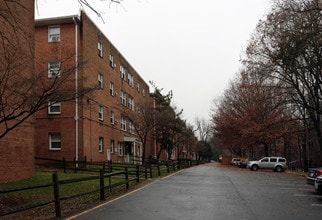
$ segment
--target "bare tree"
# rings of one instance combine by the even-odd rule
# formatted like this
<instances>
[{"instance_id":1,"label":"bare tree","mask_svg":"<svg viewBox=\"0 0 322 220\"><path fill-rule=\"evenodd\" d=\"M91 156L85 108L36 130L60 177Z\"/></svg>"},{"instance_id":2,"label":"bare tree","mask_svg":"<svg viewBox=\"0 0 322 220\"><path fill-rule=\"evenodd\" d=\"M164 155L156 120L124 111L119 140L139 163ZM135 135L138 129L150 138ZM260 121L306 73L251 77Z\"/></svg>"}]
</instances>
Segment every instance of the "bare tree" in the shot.
<instances>
[{"instance_id":1,"label":"bare tree","mask_svg":"<svg viewBox=\"0 0 322 220\"><path fill-rule=\"evenodd\" d=\"M297 0L295 1L284 0L277 1L265 20L262 21L258 24L257 29L247 48L247 57L246 61L248 68L257 69L256 72L260 73L262 77L270 78L281 82L287 88L290 103L299 109L303 109L309 120L311 127L315 132L316 142L319 147L320 158L322 158L322 139L321 124L322 82L322 76L321 72L322 54L321 48L322 42L321 14L322 8L322 2L319 0Z\"/></svg>"},{"instance_id":2,"label":"bare tree","mask_svg":"<svg viewBox=\"0 0 322 220\"><path fill-rule=\"evenodd\" d=\"M276 139L282 138L288 132L283 126L289 123L293 120L288 113L282 90L272 85L271 82L263 81L259 78L249 78L249 75L242 71L241 77L236 82L232 83L230 89L226 90L225 95L217 110L213 115L214 129L215 135L222 140L222 142L232 153L241 155L246 150L252 155L254 151L266 155L270 155L272 151L271 147ZM262 145L264 150L259 150Z\"/></svg>"},{"instance_id":3,"label":"bare tree","mask_svg":"<svg viewBox=\"0 0 322 220\"><path fill-rule=\"evenodd\" d=\"M211 131L211 126L209 122L205 122L207 121L203 118L196 117L195 120L195 124L196 126L195 131L199 133L199 140L203 141L207 141Z\"/></svg>"},{"instance_id":4,"label":"bare tree","mask_svg":"<svg viewBox=\"0 0 322 220\"><path fill-rule=\"evenodd\" d=\"M48 80L48 61L45 63L40 60L34 60L34 33L27 30L35 31L33 28L26 29L19 21L16 16L16 11L23 10L31 10L19 1L5 0L0 2L0 21L1 25L0 34L0 138L1 138L30 118L35 112L48 107L49 100L53 100L61 102L74 100L76 95L74 83L74 76L75 68L84 65L79 63L76 65L74 56L69 54L65 54L60 66L56 69L58 75ZM77 91L77 95L81 96L95 89L94 86L90 88L83 88ZM34 66L39 67L39 72L34 72ZM29 23L33 27L33 23ZM60 67L63 66L63 71Z\"/></svg>"},{"instance_id":5,"label":"bare tree","mask_svg":"<svg viewBox=\"0 0 322 220\"><path fill-rule=\"evenodd\" d=\"M155 126L155 110L152 102L151 104L150 100L144 103L138 103L137 106L139 110L139 111L134 114L133 113L127 114L127 118L128 116L133 122L133 123L136 133L139 137L142 144L142 162L144 163L146 159L146 154L147 142L150 136L152 136L151 132L154 130Z\"/></svg>"}]
</instances>

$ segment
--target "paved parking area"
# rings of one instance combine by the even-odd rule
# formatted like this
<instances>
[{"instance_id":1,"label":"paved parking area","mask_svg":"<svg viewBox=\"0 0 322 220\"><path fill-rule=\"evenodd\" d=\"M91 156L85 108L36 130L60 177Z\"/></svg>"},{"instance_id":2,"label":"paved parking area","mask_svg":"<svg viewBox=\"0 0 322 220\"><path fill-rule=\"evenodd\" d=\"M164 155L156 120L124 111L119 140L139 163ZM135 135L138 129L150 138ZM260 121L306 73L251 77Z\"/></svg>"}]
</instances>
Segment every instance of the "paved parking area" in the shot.
<instances>
[{"instance_id":1,"label":"paved parking area","mask_svg":"<svg viewBox=\"0 0 322 220\"><path fill-rule=\"evenodd\" d=\"M281 220L292 219L322 219L322 195L315 192L313 187L305 184L305 177L286 173L278 173L268 170L252 171L236 167L226 166L222 166L212 163L210 164L202 165L183 170L173 175L159 179L139 190L137 190L93 209L72 217L69 219L132 219L130 220L171 219L203 219L207 220L220 219L245 219L250 220L254 219L258 220L267 219Z\"/></svg>"}]
</instances>

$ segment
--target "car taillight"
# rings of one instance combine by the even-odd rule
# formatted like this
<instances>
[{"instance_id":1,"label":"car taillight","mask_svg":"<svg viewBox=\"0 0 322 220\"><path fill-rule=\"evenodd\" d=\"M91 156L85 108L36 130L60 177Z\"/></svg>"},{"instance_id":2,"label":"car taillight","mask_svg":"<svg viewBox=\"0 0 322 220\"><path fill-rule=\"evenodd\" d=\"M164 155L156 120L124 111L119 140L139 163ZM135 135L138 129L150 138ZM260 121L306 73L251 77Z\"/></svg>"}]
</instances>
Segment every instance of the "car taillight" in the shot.
<instances>
[{"instance_id":1,"label":"car taillight","mask_svg":"<svg viewBox=\"0 0 322 220\"><path fill-rule=\"evenodd\" d=\"M318 176L322 175L322 170L317 170L316 172L316 176Z\"/></svg>"}]
</instances>

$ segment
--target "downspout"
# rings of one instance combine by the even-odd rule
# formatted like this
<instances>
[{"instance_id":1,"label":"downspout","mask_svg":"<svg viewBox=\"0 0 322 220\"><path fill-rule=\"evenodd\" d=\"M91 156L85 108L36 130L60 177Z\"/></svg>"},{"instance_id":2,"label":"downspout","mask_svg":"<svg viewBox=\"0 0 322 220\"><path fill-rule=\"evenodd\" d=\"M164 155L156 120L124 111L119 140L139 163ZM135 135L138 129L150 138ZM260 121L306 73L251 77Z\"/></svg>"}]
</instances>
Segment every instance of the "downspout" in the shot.
<instances>
[{"instance_id":1,"label":"downspout","mask_svg":"<svg viewBox=\"0 0 322 220\"><path fill-rule=\"evenodd\" d=\"M79 119L78 110L78 24L79 18L77 17L73 17L73 18L75 25L75 118L74 116L75 122L75 160L78 161L79 148L78 144L79 146L78 137L79 139L78 129L79 125L78 124ZM76 165L77 167L77 164Z\"/></svg>"}]
</instances>

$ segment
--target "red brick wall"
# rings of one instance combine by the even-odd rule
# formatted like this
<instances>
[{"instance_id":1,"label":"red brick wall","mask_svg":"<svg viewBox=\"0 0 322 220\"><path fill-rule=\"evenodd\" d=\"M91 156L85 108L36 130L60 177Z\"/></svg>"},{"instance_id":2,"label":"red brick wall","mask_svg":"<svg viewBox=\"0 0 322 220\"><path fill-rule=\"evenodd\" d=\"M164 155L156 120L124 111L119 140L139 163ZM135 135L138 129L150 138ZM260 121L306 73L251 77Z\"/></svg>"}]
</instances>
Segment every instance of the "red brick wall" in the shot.
<instances>
[{"instance_id":1,"label":"red brick wall","mask_svg":"<svg viewBox=\"0 0 322 220\"><path fill-rule=\"evenodd\" d=\"M53 159L62 159L64 156L66 160L71 161L76 157L75 151L75 102L74 101L61 103L61 114L56 115L48 114L48 110L46 109L36 113L36 122L35 127L36 131L35 136L35 156L38 157ZM48 25L40 26L36 26L35 39L35 64L36 72L44 75L44 81L50 81L47 74L49 61L57 60L61 62L61 75L67 74L69 77L63 86L69 87L73 90L75 86L74 80L75 76L75 72L74 68L75 64L75 39L74 24L71 17L69 23L63 24L60 25L60 42L48 42ZM49 150L49 133L61 133L61 138L62 146L61 150ZM53 26L60 23L54 23Z\"/></svg>"},{"instance_id":2,"label":"red brick wall","mask_svg":"<svg viewBox=\"0 0 322 220\"><path fill-rule=\"evenodd\" d=\"M9 133L4 138L0 139L0 182L8 182L16 180L23 179L34 176L34 152L33 137L34 133L33 124L25 123L21 126L20 126Z\"/></svg>"},{"instance_id":3,"label":"red brick wall","mask_svg":"<svg viewBox=\"0 0 322 220\"><path fill-rule=\"evenodd\" d=\"M16 68L22 67L17 71L28 78L34 71L33 59L34 59L33 49L34 37L34 1L26 0L21 0L19 3L7 1L0 1L1 14L0 19L1 26L0 33L9 39L13 45L19 45L19 54L10 64ZM34 175L34 151L33 134L34 136L33 118L30 118L29 120L8 133L5 137L0 139L0 182L5 182L27 178ZM2 47L4 38L0 38L0 56L1 58L13 51L11 45L5 49ZM0 77L5 72L1 72L8 62L0 62ZM13 29L9 22L14 22L11 24L20 24ZM3 122L0 126L0 131L4 130L4 125ZM5 13L9 6L11 13ZM16 18L16 23L12 20Z\"/></svg>"},{"instance_id":4,"label":"red brick wall","mask_svg":"<svg viewBox=\"0 0 322 220\"><path fill-rule=\"evenodd\" d=\"M111 139L115 140L115 153L110 156L113 161L124 161L124 156L119 157L117 153L117 142L124 142L124 137L134 137L139 138L134 134L129 134L128 129L129 123L127 119L127 132L120 129L120 119L122 114L129 111L128 107L120 105L120 91L121 89L127 93L127 102L129 95L133 97L136 103L142 102L149 97L149 90L148 86L121 54L117 50L102 33L101 38L103 49L103 57L98 56L98 51L97 47L99 30L86 15L82 14L81 22L78 26L78 55L81 66L78 72L78 76L80 80L79 87L80 91L84 87L90 87L98 85L98 73L103 74L103 89L96 90L92 93L88 94L84 97L79 99L79 144L78 148L79 152L78 156L80 160L86 156L89 161L106 161ZM62 159L63 156L68 160L72 160L75 156L76 147L75 142L75 102L62 103L62 114L48 117L47 110L38 113L36 119L36 156L48 158ZM74 22L71 18L69 23L60 24L61 30L61 42L53 44L47 42L47 25L36 27L36 60L38 60L37 70L46 69L46 65L49 59L54 59L52 52L57 51L54 56L60 56L59 59L65 54L70 54L72 58L75 51L75 26ZM53 151L49 150L49 141L48 132L60 132L62 136L62 149L59 151ZM127 81L121 80L120 75L120 65L121 61L127 69L134 77L134 84L132 88ZM98 120L98 108L100 104L104 107L104 117L103 121ZM109 54L113 52L116 68L109 67ZM114 88L117 93L114 97L109 94L109 83L114 82ZM99 153L99 137L104 137L103 151ZM115 114L115 125L110 124L110 113L111 109ZM140 81L140 93L136 89L137 81ZM142 95L142 88L145 88L145 96Z\"/></svg>"}]
</instances>

